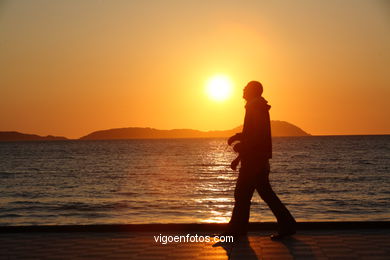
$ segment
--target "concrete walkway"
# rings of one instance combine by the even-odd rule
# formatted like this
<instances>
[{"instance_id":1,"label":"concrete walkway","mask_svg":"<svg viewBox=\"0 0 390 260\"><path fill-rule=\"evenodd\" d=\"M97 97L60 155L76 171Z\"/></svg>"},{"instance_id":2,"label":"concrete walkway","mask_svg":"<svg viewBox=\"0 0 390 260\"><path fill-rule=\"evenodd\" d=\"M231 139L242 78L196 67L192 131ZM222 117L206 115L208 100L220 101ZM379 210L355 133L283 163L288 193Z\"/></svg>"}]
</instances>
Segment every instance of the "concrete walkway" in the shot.
<instances>
[{"instance_id":1,"label":"concrete walkway","mask_svg":"<svg viewBox=\"0 0 390 260\"><path fill-rule=\"evenodd\" d=\"M207 236L210 232L196 232L192 231L186 232L149 231L143 232L137 231L115 232L6 232L0 232L0 259L390 259L390 229L370 228L366 229L332 230L327 229L315 230L302 230L292 237L282 242L273 241L269 239L270 231L254 231L249 233L248 238L242 238L231 243L199 242L170 243L164 244L155 241L154 236L165 235L182 236Z\"/></svg>"}]
</instances>

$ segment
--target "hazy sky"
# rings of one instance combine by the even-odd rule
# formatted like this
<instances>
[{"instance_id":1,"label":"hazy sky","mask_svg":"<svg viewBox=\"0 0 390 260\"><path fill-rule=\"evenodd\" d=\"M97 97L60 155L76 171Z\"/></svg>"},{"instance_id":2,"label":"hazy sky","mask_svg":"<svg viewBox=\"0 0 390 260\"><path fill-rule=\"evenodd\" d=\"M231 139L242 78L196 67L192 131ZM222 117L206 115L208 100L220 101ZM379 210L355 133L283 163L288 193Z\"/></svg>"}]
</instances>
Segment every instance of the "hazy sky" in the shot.
<instances>
[{"instance_id":1,"label":"hazy sky","mask_svg":"<svg viewBox=\"0 0 390 260\"><path fill-rule=\"evenodd\" d=\"M242 89L249 80L260 80L264 86L264 96L271 103L271 119L288 121L313 134L390 134L390 0L349 0L233 1L202 0L186 1L129 1L27 1L0 1L0 131L14 130L29 133L63 135L74 139L95 130L133 126L145 126L163 129L186 128L205 130L229 129L242 124L244 112ZM223 102L212 101L204 94L205 82L216 73L229 76L233 82L234 96Z\"/></svg>"}]
</instances>

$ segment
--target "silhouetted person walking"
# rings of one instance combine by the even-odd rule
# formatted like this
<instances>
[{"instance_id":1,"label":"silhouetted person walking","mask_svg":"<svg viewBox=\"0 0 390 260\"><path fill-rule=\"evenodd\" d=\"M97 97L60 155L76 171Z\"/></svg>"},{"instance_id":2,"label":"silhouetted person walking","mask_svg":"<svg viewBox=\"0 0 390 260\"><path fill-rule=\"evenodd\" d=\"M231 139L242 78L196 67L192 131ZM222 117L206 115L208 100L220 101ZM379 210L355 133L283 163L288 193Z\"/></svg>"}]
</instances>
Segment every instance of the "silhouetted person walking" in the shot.
<instances>
[{"instance_id":1,"label":"silhouetted person walking","mask_svg":"<svg viewBox=\"0 0 390 260\"><path fill-rule=\"evenodd\" d=\"M239 159L241 164L234 194L235 203L227 233L233 235L239 235L246 234L249 220L251 200L255 189L272 211L276 218L278 223L278 234L272 235L271 239L280 239L284 237L295 233L295 220L288 210L279 199L272 189L269 180L269 176L270 168L269 161L272 157L272 146L269 111L270 107L262 96L263 88L260 82L252 81L247 84L243 91L243 97L247 102L245 107L246 111L242 133L239 133L229 138L227 143L230 145L237 141L241 142L234 146L235 151L239 151L239 157L232 162L232 168L236 168Z\"/></svg>"}]
</instances>

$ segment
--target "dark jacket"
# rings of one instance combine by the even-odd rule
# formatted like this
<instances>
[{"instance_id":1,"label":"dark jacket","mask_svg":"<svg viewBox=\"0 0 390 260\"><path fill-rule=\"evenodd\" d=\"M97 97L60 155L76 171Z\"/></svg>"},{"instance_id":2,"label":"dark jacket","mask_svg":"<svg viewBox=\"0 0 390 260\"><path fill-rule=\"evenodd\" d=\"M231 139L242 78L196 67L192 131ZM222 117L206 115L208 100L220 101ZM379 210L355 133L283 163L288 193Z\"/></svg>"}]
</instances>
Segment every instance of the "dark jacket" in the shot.
<instances>
[{"instance_id":1,"label":"dark jacket","mask_svg":"<svg viewBox=\"0 0 390 260\"><path fill-rule=\"evenodd\" d=\"M244 157L248 156L252 157L253 156L259 159L268 159L272 158L272 146L271 131L269 110L271 106L267 104L268 102L262 97L256 98L248 102L245 106L246 110L242 134L241 135L242 151L240 152L240 156Z\"/></svg>"}]
</instances>

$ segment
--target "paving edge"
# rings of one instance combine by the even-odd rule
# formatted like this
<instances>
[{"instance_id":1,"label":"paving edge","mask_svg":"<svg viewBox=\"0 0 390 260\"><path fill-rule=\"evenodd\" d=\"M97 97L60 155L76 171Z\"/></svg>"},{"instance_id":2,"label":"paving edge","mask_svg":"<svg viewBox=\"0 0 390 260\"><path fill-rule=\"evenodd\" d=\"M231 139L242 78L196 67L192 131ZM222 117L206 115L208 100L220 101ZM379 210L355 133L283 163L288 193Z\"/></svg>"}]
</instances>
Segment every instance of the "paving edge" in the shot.
<instances>
[{"instance_id":1,"label":"paving edge","mask_svg":"<svg viewBox=\"0 0 390 260\"><path fill-rule=\"evenodd\" d=\"M20 226L0 226L0 233L13 233L36 232L139 232L144 231L148 232L153 231L223 231L227 226L227 223L189 223L187 224L172 223L168 224L110 224L88 225L42 225ZM297 222L297 230L325 230L330 229L334 230L357 229L390 229L390 221L356 221L352 222ZM274 230L278 227L276 222L255 222L249 224L249 230L253 231Z\"/></svg>"}]
</instances>

